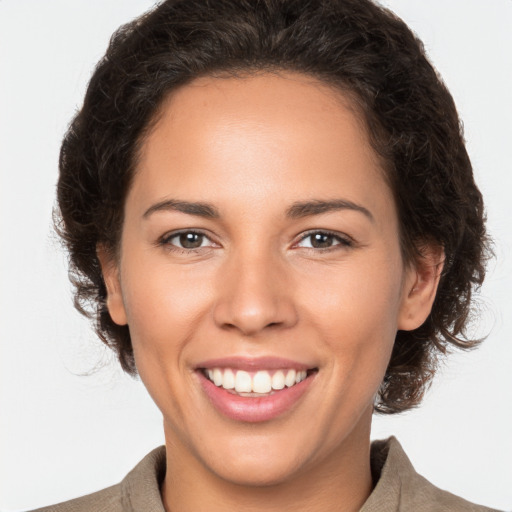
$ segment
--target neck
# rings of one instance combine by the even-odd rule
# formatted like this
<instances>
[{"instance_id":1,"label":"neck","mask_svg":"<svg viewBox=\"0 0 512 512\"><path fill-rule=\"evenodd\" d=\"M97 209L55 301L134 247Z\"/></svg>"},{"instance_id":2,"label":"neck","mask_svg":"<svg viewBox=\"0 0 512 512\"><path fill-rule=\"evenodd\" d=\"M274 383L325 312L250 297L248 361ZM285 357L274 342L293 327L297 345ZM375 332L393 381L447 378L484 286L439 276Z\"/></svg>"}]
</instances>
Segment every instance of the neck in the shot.
<instances>
[{"instance_id":1,"label":"neck","mask_svg":"<svg viewBox=\"0 0 512 512\"><path fill-rule=\"evenodd\" d=\"M250 512L321 512L354 512L360 510L372 490L372 481L370 463L370 437L371 413L370 420L365 422L368 428L356 428L338 447L326 457L315 463L309 465L283 481L272 485L262 486L241 485L221 478L203 465L200 460L190 455L184 446L166 432L167 472L162 487L162 494L164 506L167 512L183 512L193 510L199 512L227 512L244 510Z\"/></svg>"}]
</instances>

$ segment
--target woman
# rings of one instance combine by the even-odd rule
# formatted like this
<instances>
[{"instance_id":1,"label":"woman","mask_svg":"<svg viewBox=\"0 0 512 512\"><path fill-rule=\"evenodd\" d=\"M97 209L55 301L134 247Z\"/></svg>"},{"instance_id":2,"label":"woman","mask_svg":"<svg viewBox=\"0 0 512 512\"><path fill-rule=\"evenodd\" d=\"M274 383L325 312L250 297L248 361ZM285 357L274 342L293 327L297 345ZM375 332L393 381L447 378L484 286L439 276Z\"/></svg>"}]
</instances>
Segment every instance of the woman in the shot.
<instances>
[{"instance_id":1,"label":"woman","mask_svg":"<svg viewBox=\"0 0 512 512\"><path fill-rule=\"evenodd\" d=\"M115 350L125 371L138 373L164 416L166 447L150 454L119 486L47 510L335 510L486 510L433 487L414 472L396 439L369 445L372 412L398 413L418 404L436 369L436 358L453 345L468 349L477 343L463 336L474 290L483 280L487 246L481 196L474 183L453 101L405 24L383 9L361 0L257 2L189 0L166 3L118 32L90 82L83 108L73 122L62 146L58 198L62 221L60 232L69 247L78 307L94 318L99 336Z\"/></svg>"}]
</instances>

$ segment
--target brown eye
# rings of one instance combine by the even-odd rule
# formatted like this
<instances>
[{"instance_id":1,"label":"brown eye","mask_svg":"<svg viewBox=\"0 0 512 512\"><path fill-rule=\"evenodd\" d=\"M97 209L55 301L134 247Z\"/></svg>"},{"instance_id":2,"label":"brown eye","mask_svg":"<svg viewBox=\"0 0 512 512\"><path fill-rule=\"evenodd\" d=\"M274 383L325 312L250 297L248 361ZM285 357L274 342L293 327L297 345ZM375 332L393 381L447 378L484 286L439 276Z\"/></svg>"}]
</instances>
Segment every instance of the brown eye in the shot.
<instances>
[{"instance_id":1,"label":"brown eye","mask_svg":"<svg viewBox=\"0 0 512 512\"><path fill-rule=\"evenodd\" d=\"M183 233L178 236L179 241L179 245L184 248L189 249L193 249L201 247L205 238L202 234L190 232L186 232L188 233Z\"/></svg>"},{"instance_id":2,"label":"brown eye","mask_svg":"<svg viewBox=\"0 0 512 512\"><path fill-rule=\"evenodd\" d=\"M196 249L215 246L215 244L204 234L200 232L190 231L183 231L176 233L167 235L161 239L160 244L167 247L169 249L184 250L188 250L192 251Z\"/></svg>"},{"instance_id":3,"label":"brown eye","mask_svg":"<svg viewBox=\"0 0 512 512\"><path fill-rule=\"evenodd\" d=\"M316 233L311 235L310 234L311 242L311 246L314 248L327 248L333 246L334 236L326 233Z\"/></svg>"},{"instance_id":4,"label":"brown eye","mask_svg":"<svg viewBox=\"0 0 512 512\"><path fill-rule=\"evenodd\" d=\"M337 246L344 247L350 247L352 244L351 240L344 238L343 236L328 232L316 231L305 235L296 246L300 247L314 249L329 249Z\"/></svg>"}]
</instances>

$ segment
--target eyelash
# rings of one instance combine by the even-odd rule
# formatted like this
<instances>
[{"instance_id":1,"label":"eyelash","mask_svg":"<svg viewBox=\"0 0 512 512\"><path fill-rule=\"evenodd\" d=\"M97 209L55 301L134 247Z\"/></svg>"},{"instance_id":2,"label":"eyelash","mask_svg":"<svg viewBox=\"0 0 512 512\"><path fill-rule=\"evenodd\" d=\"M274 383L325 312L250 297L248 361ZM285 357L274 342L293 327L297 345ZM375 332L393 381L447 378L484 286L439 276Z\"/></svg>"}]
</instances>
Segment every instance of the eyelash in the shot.
<instances>
[{"instance_id":1,"label":"eyelash","mask_svg":"<svg viewBox=\"0 0 512 512\"><path fill-rule=\"evenodd\" d=\"M305 249L312 250L316 252L328 252L342 248L350 248L354 246L354 241L349 237L340 235L339 233L326 230L312 230L303 234L298 241L293 244L296 249L297 245L314 235L326 235L333 238L337 243L329 247L324 248L306 247L302 247ZM157 245L164 247L170 251L183 254L193 254L198 253L200 249L204 249L206 247L190 248L184 248L170 243L172 239L176 238L182 235L191 234L200 236L205 238L214 244L206 234L200 231L191 229L187 229L167 234L163 236L158 240ZM211 248L211 246L207 246L206 248Z\"/></svg>"},{"instance_id":2,"label":"eyelash","mask_svg":"<svg viewBox=\"0 0 512 512\"><path fill-rule=\"evenodd\" d=\"M170 243L171 240L178 237L182 235L191 234L201 236L213 243L210 238L204 233L200 231L192 229L183 230L170 233L163 236L158 240L157 245L165 247L169 251L178 253L183 254L193 254L198 253L200 249L204 249L204 247L192 248L184 248Z\"/></svg>"},{"instance_id":3,"label":"eyelash","mask_svg":"<svg viewBox=\"0 0 512 512\"><path fill-rule=\"evenodd\" d=\"M354 242L351 238L346 235L342 235L339 233L327 230L312 230L303 234L298 241L294 244L295 246L308 238L318 234L321 235L326 235L331 237L338 243L329 247L325 248L305 247L305 249L312 250L316 252L328 252L341 249L342 248L350 248L354 246Z\"/></svg>"}]
</instances>

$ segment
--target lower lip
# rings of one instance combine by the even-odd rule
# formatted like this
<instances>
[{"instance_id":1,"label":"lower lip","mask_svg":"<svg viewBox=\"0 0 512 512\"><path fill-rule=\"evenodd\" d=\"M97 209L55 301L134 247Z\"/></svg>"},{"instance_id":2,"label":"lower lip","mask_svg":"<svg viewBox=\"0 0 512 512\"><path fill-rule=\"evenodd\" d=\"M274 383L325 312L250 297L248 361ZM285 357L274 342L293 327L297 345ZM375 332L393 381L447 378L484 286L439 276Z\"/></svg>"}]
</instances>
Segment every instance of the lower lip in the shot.
<instances>
[{"instance_id":1,"label":"lower lip","mask_svg":"<svg viewBox=\"0 0 512 512\"><path fill-rule=\"evenodd\" d=\"M252 423L268 421L278 417L286 412L296 405L310 386L315 374L310 375L304 380L292 387L277 391L273 394L259 397L245 397L234 394L216 385L204 376L202 372L197 371L203 389L215 408L224 415L233 420Z\"/></svg>"}]
</instances>

